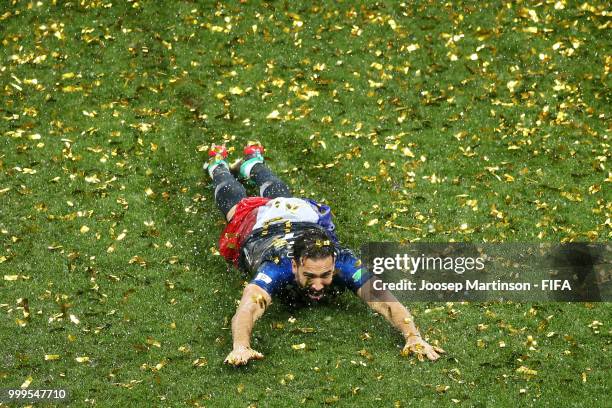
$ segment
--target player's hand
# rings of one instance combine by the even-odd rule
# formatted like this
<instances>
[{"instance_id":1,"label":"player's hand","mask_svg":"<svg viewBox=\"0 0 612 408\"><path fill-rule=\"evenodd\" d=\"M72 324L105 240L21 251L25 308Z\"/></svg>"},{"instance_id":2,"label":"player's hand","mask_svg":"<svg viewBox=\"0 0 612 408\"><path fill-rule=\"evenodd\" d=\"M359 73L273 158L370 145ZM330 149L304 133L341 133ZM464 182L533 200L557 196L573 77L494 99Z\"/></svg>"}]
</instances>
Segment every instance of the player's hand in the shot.
<instances>
[{"instance_id":1,"label":"player's hand","mask_svg":"<svg viewBox=\"0 0 612 408\"><path fill-rule=\"evenodd\" d=\"M255 359L260 360L264 358L263 354L260 353L254 350L249 347L244 346L240 346L233 349L228 355L224 361L224 363L237 367L237 366L246 365L249 360Z\"/></svg>"},{"instance_id":2,"label":"player's hand","mask_svg":"<svg viewBox=\"0 0 612 408\"><path fill-rule=\"evenodd\" d=\"M408 356L414 353L420 361L424 361L426 356L429 360L433 361L437 360L441 356L439 355L446 352L439 347L430 345L418 335L409 336L404 347L401 352L401 356Z\"/></svg>"}]
</instances>

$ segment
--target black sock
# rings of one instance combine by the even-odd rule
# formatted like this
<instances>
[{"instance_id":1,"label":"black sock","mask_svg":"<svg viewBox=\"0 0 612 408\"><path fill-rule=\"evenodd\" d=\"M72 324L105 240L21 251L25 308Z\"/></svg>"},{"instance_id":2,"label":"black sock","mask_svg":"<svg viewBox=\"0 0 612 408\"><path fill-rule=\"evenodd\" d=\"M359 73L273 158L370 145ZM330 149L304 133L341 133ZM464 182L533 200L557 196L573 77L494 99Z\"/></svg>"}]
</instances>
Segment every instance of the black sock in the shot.
<instances>
[{"instance_id":1,"label":"black sock","mask_svg":"<svg viewBox=\"0 0 612 408\"><path fill-rule=\"evenodd\" d=\"M258 187L262 197L274 198L281 197L292 197L289 187L281 180L263 163L257 163L252 168L250 172L250 178L254 180Z\"/></svg>"},{"instance_id":2,"label":"black sock","mask_svg":"<svg viewBox=\"0 0 612 408\"><path fill-rule=\"evenodd\" d=\"M214 197L217 205L223 214L226 216L230 209L240 201L247 196L246 191L242 184L234 178L234 177L225 166L220 165L213 170Z\"/></svg>"}]
</instances>

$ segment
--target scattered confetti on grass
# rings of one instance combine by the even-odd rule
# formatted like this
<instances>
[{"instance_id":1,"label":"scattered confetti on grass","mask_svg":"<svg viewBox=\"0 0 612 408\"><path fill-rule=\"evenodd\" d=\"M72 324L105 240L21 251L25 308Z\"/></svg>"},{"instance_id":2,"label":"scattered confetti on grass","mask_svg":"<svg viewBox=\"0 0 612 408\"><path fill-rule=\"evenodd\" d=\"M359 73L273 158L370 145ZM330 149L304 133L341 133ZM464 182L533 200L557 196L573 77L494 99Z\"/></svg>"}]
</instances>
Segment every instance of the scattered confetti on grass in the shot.
<instances>
[{"instance_id":1,"label":"scattered confetti on grass","mask_svg":"<svg viewBox=\"0 0 612 408\"><path fill-rule=\"evenodd\" d=\"M433 364L400 357L401 337L349 295L340 297L335 305L295 312L275 303L255 329L253 345L266 359L237 370L222 365L231 346L230 323L244 278L226 267L215 245L224 223L214 205L209 180L201 169L209 144L225 141L236 158L246 140L261 139L269 153L268 162L298 194L325 201L333 207L341 241L356 249L365 241L608 241L612 233L610 189L610 11L607 3L554 0L536 3L476 2L231 2L227 4L184 1L125 0L31 1L9 0L1 10L0 175L0 381L4 387L68 388L75 405L115 405L264 406L327 405L350 406L514 405L603 406L608 396L612 312L608 304L410 304L425 337L438 340L448 356Z\"/></svg>"}]
</instances>

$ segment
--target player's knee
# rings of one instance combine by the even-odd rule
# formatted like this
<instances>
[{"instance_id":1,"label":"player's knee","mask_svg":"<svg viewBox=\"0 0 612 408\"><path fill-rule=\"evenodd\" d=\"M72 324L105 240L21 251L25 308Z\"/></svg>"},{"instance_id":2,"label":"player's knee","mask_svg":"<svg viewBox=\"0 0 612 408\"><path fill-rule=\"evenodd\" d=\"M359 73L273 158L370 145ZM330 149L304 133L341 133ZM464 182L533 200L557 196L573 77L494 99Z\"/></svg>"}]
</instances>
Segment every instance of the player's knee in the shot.
<instances>
[{"instance_id":1,"label":"player's knee","mask_svg":"<svg viewBox=\"0 0 612 408\"><path fill-rule=\"evenodd\" d=\"M244 187L241 183L237 182L228 182L220 185L216 187L215 194L215 199L221 194L228 197L242 197L246 195L246 191Z\"/></svg>"},{"instance_id":2,"label":"player's knee","mask_svg":"<svg viewBox=\"0 0 612 408\"><path fill-rule=\"evenodd\" d=\"M263 184L260 189L260 195L263 197L273 198L282 197L292 197L291 192L288 186L278 178L275 178Z\"/></svg>"}]
</instances>

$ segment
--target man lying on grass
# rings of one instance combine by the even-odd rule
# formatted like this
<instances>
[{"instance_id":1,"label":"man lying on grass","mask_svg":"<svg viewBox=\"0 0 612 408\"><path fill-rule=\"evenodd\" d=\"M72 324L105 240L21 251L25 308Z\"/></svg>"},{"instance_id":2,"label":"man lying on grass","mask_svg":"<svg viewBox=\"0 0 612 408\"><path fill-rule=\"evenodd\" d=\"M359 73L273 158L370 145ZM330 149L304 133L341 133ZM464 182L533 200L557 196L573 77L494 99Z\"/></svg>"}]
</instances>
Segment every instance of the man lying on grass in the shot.
<instances>
[{"instance_id":1,"label":"man lying on grass","mask_svg":"<svg viewBox=\"0 0 612 408\"><path fill-rule=\"evenodd\" d=\"M292 197L289 188L264 164L263 147L259 142L249 142L244 150L245 157L231 166L226 162L227 152L224 146L211 146L210 160L205 166L213 181L215 201L229 223L220 237L220 251L224 258L242 270L255 276L245 288L238 308L232 320L233 349L225 359L226 363L236 366L247 364L250 359L262 359L264 355L250 348L250 338L255 322L272 302L272 296L301 300L311 304L349 288L402 333L406 342L401 355L415 353L421 361L426 357L431 360L438 359L443 350L428 344L421 336L408 310L388 292L374 291L372 275L366 272L350 250L340 246L336 237L329 207L311 200ZM260 197L247 197L245 188L235 177L236 172L238 177L255 183L259 189Z\"/></svg>"}]
</instances>

